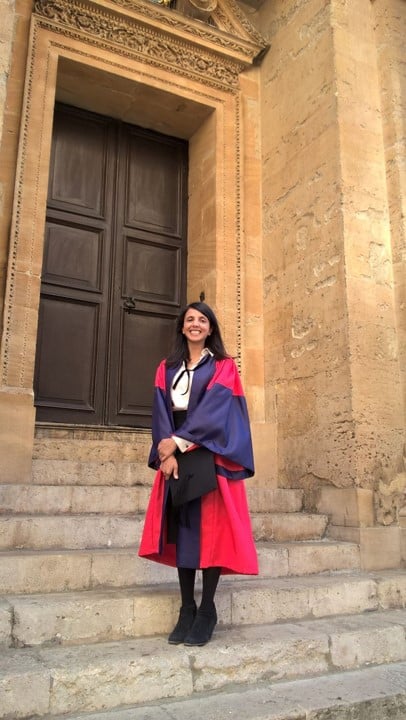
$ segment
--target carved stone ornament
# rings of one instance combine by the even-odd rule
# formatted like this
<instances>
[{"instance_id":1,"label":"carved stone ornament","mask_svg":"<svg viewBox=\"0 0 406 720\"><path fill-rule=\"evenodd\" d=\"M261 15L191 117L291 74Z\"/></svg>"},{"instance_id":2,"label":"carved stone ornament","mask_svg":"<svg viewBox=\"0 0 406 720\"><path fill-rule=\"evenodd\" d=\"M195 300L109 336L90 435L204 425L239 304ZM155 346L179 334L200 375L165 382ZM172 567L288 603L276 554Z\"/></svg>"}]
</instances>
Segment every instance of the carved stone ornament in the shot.
<instances>
[{"instance_id":1,"label":"carved stone ornament","mask_svg":"<svg viewBox=\"0 0 406 720\"><path fill-rule=\"evenodd\" d=\"M35 0L34 13L43 19L42 24L51 24L53 28L65 33L85 35L94 42L112 45L119 54L142 56L144 61L190 76L197 75L209 82L232 90L238 86L238 74L266 49L266 43L249 24L244 23L229 0L193 0L196 9L213 8L212 21L219 14L218 27L171 10L148 0L105 0L101 3L91 0ZM190 4L191 0L181 0Z\"/></svg>"},{"instance_id":2,"label":"carved stone ornament","mask_svg":"<svg viewBox=\"0 0 406 720\"><path fill-rule=\"evenodd\" d=\"M202 20L207 22L215 10L218 4L218 0L175 0L173 7L179 12L184 14L186 16Z\"/></svg>"}]
</instances>

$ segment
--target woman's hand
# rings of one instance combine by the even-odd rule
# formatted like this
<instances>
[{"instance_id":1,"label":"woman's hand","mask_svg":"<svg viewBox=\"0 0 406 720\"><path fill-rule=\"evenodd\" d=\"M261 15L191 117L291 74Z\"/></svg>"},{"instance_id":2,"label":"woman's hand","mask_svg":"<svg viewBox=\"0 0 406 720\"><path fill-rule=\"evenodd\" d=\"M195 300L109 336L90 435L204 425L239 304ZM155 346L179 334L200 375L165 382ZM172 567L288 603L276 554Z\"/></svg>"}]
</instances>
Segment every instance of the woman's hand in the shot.
<instances>
[{"instance_id":1,"label":"woman's hand","mask_svg":"<svg viewBox=\"0 0 406 720\"><path fill-rule=\"evenodd\" d=\"M161 463L160 468L166 480L173 474L174 478L178 479L178 464L176 459L174 455L172 455L166 459Z\"/></svg>"},{"instance_id":2,"label":"woman's hand","mask_svg":"<svg viewBox=\"0 0 406 720\"><path fill-rule=\"evenodd\" d=\"M161 463L167 459L174 454L177 448L175 441L171 438L164 438L159 442L158 447L158 453Z\"/></svg>"}]
</instances>

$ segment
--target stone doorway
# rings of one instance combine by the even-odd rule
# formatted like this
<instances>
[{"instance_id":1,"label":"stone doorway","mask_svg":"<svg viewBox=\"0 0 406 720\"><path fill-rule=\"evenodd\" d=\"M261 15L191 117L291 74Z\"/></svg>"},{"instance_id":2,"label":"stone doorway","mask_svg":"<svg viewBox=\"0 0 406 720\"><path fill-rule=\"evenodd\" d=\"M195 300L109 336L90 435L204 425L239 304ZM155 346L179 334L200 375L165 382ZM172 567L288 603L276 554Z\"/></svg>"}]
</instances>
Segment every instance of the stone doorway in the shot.
<instances>
[{"instance_id":1,"label":"stone doorway","mask_svg":"<svg viewBox=\"0 0 406 720\"><path fill-rule=\"evenodd\" d=\"M170 344L174 320L185 301L186 280L187 142L58 103L55 109L43 263L34 390L38 421L115 426L150 427L153 378L154 369L165 354Z\"/></svg>"}]
</instances>

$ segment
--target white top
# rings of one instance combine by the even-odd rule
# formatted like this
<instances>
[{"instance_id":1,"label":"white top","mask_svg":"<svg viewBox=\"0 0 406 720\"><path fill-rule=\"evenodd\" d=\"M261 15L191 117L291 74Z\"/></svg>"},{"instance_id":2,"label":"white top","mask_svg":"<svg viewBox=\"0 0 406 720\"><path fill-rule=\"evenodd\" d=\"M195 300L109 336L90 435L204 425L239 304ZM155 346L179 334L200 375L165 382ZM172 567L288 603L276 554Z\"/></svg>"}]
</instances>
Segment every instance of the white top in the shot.
<instances>
[{"instance_id":1,"label":"white top","mask_svg":"<svg viewBox=\"0 0 406 720\"><path fill-rule=\"evenodd\" d=\"M194 370L205 356L214 354L208 348L204 348L198 361L188 367L183 363L174 377L171 389L171 398L173 410L178 411L182 411L187 410L189 402L192 384L194 376ZM182 453L194 443L175 435L171 436Z\"/></svg>"}]
</instances>

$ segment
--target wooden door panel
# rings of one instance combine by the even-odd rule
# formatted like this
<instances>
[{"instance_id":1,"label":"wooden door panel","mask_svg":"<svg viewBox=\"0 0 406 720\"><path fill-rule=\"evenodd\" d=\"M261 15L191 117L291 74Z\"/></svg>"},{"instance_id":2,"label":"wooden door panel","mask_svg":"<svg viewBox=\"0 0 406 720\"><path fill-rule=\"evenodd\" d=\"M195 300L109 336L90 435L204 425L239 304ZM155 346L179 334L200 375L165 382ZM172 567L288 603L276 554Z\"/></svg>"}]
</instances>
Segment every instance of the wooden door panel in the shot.
<instances>
[{"instance_id":1,"label":"wooden door panel","mask_svg":"<svg viewBox=\"0 0 406 720\"><path fill-rule=\"evenodd\" d=\"M47 223L42 278L43 283L97 292L102 292L102 274L104 250L104 230L100 228L94 228L71 224L67 226L66 221L49 220Z\"/></svg>"},{"instance_id":2,"label":"wooden door panel","mask_svg":"<svg viewBox=\"0 0 406 720\"><path fill-rule=\"evenodd\" d=\"M56 113L53 140L53 149L51 163L48 200L54 207L66 207L71 210L74 205L76 212L99 217L103 217L105 213L107 163L109 139L109 123L103 118L97 116L80 114L68 108L64 108Z\"/></svg>"},{"instance_id":3,"label":"wooden door panel","mask_svg":"<svg viewBox=\"0 0 406 720\"><path fill-rule=\"evenodd\" d=\"M64 106L57 106L54 119L48 203L41 289L41 311L35 375L35 393L37 409L37 420L69 423L100 424L104 421L104 398L107 361L112 209L112 194L107 192L114 178L112 121Z\"/></svg>"},{"instance_id":4,"label":"wooden door panel","mask_svg":"<svg viewBox=\"0 0 406 720\"><path fill-rule=\"evenodd\" d=\"M43 296L41 304L40 321L40 331L38 339L39 364L38 371L39 378L36 391L36 401L38 406L50 406L79 411L82 418L83 410L87 413L95 413L95 380L93 370L98 349L97 342L100 305L50 296Z\"/></svg>"},{"instance_id":5,"label":"wooden door panel","mask_svg":"<svg viewBox=\"0 0 406 720\"><path fill-rule=\"evenodd\" d=\"M180 236L182 232L182 205L184 201L184 170L182 166L184 158L184 143L167 139L163 140L161 136L149 137L130 128L126 154L127 160L126 202L124 222L126 226L142 228L152 231L163 232L169 235Z\"/></svg>"},{"instance_id":6,"label":"wooden door panel","mask_svg":"<svg viewBox=\"0 0 406 720\"><path fill-rule=\"evenodd\" d=\"M122 316L120 344L120 382L117 403L117 417L122 425L128 423L137 427L150 427L152 411L151 407L155 372L157 366L166 354L173 335L174 323L173 317L161 317L155 314L129 313L123 311Z\"/></svg>"},{"instance_id":7,"label":"wooden door panel","mask_svg":"<svg viewBox=\"0 0 406 720\"><path fill-rule=\"evenodd\" d=\"M127 297L131 296L141 301L160 303L169 303L178 307L181 301L181 250L179 246L163 242L159 244L159 240L156 236L156 242L140 237L132 237L128 235L123 239L125 245L123 267L123 295Z\"/></svg>"}]
</instances>

